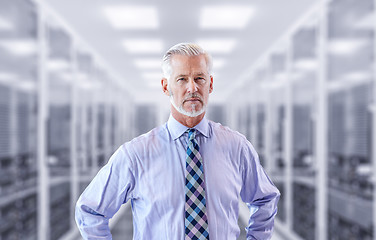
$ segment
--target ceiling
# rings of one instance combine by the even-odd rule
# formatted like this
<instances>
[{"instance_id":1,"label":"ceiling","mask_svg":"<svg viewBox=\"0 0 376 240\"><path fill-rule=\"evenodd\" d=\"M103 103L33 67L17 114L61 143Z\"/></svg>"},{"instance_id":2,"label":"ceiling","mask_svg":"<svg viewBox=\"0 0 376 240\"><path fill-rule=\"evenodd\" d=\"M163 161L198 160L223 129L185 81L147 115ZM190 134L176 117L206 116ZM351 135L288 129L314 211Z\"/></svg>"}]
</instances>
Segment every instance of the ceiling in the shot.
<instances>
[{"instance_id":1,"label":"ceiling","mask_svg":"<svg viewBox=\"0 0 376 240\"><path fill-rule=\"evenodd\" d=\"M266 51L310 9L316 4L318 0L296 0L230 1L226 0L212 1L173 1L161 0L157 1L145 0L132 1L128 0L45 0L49 6L57 12L76 33L98 53L125 83L137 102L153 102L166 99L161 90L160 81L162 75L159 64L148 67L146 63L138 65L136 61L142 59L161 59L164 52L177 43L182 42L199 42L205 40L232 40L233 45L226 53L224 45L221 51L212 51L214 66L214 91L211 97L211 101L217 101L226 100L231 90L241 81L240 76L247 71L258 58ZM147 16L141 16L140 21L154 17L152 26L148 28L137 28L117 29L112 26L105 13L105 9L112 8L119 9L126 9L132 7L150 7L154 11L149 11ZM241 9L249 9L252 13L242 26L237 28L225 25L226 21L215 28L203 27L201 21L203 16L219 17L209 13L202 15L203 9L209 9L216 6L221 6L230 10L232 6L240 7L238 16L246 14L240 13ZM135 47L129 49L123 48L124 41L131 40L141 41L142 39L159 40L162 48L157 51L148 51L141 53L134 53ZM226 18L225 14L220 14L218 23L221 17ZM133 20L129 20L136 23L140 20ZM207 46L212 47L213 43Z\"/></svg>"}]
</instances>

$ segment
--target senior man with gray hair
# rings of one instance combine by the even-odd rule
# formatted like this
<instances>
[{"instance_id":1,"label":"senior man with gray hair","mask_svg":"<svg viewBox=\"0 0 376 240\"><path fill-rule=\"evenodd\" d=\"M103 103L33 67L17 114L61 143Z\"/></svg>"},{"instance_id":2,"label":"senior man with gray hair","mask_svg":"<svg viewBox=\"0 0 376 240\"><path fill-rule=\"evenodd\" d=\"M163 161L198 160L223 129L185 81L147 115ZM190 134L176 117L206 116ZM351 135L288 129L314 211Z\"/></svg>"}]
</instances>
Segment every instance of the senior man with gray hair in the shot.
<instances>
[{"instance_id":1,"label":"senior man with gray hair","mask_svg":"<svg viewBox=\"0 0 376 240\"><path fill-rule=\"evenodd\" d=\"M108 223L123 203L131 201L134 227L134 239L152 240L156 239L171 240L186 239L236 239L240 232L237 222L240 199L247 203L250 210L249 224L246 229L248 239L266 240L271 238L280 193L266 174L259 161L257 153L249 141L241 134L219 124L206 119L205 114L209 96L213 89L212 60L209 54L196 44L182 43L171 47L163 57L163 70L164 76L161 81L163 92L170 97L171 113L168 122L120 146L107 163L99 172L79 198L76 207L76 222L84 239L112 239Z\"/></svg>"}]
</instances>

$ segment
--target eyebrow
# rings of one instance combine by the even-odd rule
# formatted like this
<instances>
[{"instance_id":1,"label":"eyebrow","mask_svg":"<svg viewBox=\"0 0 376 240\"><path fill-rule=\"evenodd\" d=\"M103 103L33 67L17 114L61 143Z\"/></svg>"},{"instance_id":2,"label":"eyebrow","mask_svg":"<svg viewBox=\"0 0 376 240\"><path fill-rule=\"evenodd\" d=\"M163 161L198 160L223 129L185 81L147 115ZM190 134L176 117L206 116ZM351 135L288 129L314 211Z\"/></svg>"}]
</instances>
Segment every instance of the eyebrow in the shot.
<instances>
[{"instance_id":1,"label":"eyebrow","mask_svg":"<svg viewBox=\"0 0 376 240\"><path fill-rule=\"evenodd\" d=\"M197 73L193 74L195 76L202 76L206 74L202 72ZM189 75L183 74L179 74L181 75L176 76L176 78L182 77L186 77Z\"/></svg>"},{"instance_id":2,"label":"eyebrow","mask_svg":"<svg viewBox=\"0 0 376 240\"><path fill-rule=\"evenodd\" d=\"M181 75L176 76L176 78L185 77L189 75L179 74Z\"/></svg>"}]
</instances>

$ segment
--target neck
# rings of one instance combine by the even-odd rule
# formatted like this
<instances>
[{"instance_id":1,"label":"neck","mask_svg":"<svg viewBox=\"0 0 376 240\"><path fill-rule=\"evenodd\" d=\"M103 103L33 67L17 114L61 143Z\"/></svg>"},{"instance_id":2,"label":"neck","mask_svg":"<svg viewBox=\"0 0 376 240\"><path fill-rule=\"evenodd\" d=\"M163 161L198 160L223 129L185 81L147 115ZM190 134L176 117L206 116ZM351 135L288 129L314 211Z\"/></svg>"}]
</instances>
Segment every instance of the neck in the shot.
<instances>
[{"instance_id":1,"label":"neck","mask_svg":"<svg viewBox=\"0 0 376 240\"><path fill-rule=\"evenodd\" d=\"M179 112L171 105L171 113L174 118L175 119L180 123L189 128L191 128L195 126L199 123L200 123L203 118L205 114L205 112L196 117L190 117L183 114Z\"/></svg>"}]
</instances>

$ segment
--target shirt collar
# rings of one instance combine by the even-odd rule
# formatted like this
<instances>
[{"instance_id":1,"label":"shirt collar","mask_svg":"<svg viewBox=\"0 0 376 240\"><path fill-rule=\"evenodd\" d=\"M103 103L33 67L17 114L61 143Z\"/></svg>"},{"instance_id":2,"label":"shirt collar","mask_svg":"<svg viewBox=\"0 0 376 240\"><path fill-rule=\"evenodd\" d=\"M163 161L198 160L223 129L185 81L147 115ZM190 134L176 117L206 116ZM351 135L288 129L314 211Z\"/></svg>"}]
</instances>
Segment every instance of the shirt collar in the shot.
<instances>
[{"instance_id":1,"label":"shirt collar","mask_svg":"<svg viewBox=\"0 0 376 240\"><path fill-rule=\"evenodd\" d=\"M167 123L167 125L168 129L173 139L175 140L185 133L188 128L179 122L171 115L170 116ZM205 116L200 122L200 123L193 127L193 128L197 130L206 137L209 137L209 125L208 121Z\"/></svg>"}]
</instances>

